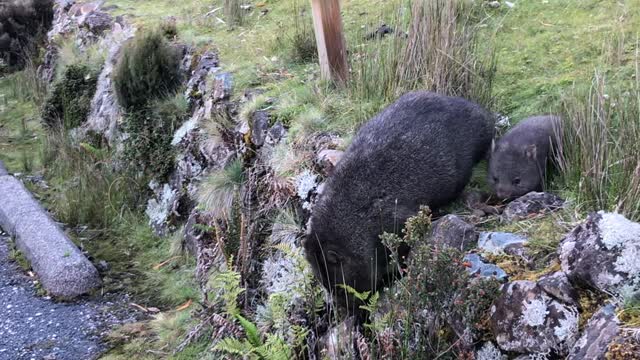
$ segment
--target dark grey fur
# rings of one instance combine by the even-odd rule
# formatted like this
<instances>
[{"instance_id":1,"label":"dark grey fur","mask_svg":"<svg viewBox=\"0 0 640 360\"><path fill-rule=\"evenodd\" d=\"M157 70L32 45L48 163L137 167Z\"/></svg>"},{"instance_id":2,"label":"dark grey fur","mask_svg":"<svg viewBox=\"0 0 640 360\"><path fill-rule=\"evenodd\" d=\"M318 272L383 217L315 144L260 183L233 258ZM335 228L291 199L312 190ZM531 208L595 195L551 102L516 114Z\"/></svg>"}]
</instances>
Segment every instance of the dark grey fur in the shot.
<instances>
[{"instance_id":1,"label":"dark grey fur","mask_svg":"<svg viewBox=\"0 0 640 360\"><path fill-rule=\"evenodd\" d=\"M362 126L329 179L313 211L305 243L306 255L316 275L328 290L337 290L339 300L345 300L344 292L336 284L348 284L360 292L375 289L388 274L386 252L378 237L383 232L398 232L407 218L415 214L421 205L427 205L434 209L448 204L457 198L470 179L473 166L484 157L490 146L494 131L494 117L480 106L461 98L441 96L431 92L421 91L406 94Z\"/></svg>"},{"instance_id":2,"label":"dark grey fur","mask_svg":"<svg viewBox=\"0 0 640 360\"><path fill-rule=\"evenodd\" d=\"M489 166L488 182L498 197L504 199L519 197L529 192L542 190L546 173L547 163L552 154L552 148L558 145L556 133L561 119L555 116L534 116L523 120L508 132L493 146Z\"/></svg>"}]
</instances>

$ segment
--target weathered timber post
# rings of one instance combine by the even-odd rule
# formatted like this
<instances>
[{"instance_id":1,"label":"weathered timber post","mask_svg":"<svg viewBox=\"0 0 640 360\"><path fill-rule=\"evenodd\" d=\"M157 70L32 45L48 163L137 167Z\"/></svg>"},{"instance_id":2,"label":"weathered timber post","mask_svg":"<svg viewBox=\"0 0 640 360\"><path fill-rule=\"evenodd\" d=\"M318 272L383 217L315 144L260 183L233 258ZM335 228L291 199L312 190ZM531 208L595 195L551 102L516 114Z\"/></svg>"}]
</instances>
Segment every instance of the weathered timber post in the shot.
<instances>
[{"instance_id":1,"label":"weathered timber post","mask_svg":"<svg viewBox=\"0 0 640 360\"><path fill-rule=\"evenodd\" d=\"M343 84L347 80L348 74L348 69L346 53L346 47L341 18L339 0L311 0L314 26L322 77L333 81L339 84Z\"/></svg>"}]
</instances>

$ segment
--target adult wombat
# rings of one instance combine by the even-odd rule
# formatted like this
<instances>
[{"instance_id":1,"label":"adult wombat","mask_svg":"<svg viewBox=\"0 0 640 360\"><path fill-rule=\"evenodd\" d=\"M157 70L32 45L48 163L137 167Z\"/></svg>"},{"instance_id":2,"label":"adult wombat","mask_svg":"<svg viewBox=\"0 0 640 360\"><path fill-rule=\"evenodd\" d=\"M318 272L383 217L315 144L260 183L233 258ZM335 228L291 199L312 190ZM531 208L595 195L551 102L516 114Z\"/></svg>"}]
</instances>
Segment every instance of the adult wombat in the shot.
<instances>
[{"instance_id":1,"label":"adult wombat","mask_svg":"<svg viewBox=\"0 0 640 360\"><path fill-rule=\"evenodd\" d=\"M334 297L340 301L348 298L340 284L346 284L361 292L375 289L392 272L387 269L388 256L378 236L384 232L398 232L408 217L414 215L422 204L434 209L447 204L456 199L470 179L472 168L488 152L494 132L494 119L491 114L476 104L461 98L444 96L424 91L407 93L362 126L328 180L313 210L305 242L306 256L316 275L328 290L336 291Z\"/></svg>"},{"instance_id":2,"label":"adult wombat","mask_svg":"<svg viewBox=\"0 0 640 360\"><path fill-rule=\"evenodd\" d=\"M488 182L498 197L504 199L508 199L521 196L531 191L541 191L545 178L547 162L551 155L552 147L557 146L559 142L556 134L559 130L560 118L556 116L533 116L522 121L504 135L492 148L489 165Z\"/></svg>"}]
</instances>

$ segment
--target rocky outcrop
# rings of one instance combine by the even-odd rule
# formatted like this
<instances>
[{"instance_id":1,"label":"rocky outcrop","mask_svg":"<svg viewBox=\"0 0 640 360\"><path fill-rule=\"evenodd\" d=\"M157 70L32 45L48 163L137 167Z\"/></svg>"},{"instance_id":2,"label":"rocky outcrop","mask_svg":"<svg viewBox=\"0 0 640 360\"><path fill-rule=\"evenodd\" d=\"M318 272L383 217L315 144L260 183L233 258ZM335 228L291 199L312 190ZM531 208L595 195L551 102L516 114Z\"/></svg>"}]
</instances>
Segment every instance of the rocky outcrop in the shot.
<instances>
[{"instance_id":1,"label":"rocky outcrop","mask_svg":"<svg viewBox=\"0 0 640 360\"><path fill-rule=\"evenodd\" d=\"M111 24L111 30L100 42L100 46L107 53L106 60L97 82L96 91L91 103L91 110L87 120L80 130L84 135L92 133L101 134L105 139L109 145L114 146L117 142L119 133L118 126L121 121L121 110L113 86L112 74L116 65L121 49L126 42L134 36L136 28L122 21Z\"/></svg>"},{"instance_id":2,"label":"rocky outcrop","mask_svg":"<svg viewBox=\"0 0 640 360\"><path fill-rule=\"evenodd\" d=\"M562 242L559 249L559 255L563 271L572 282L579 285L587 285L606 293L627 297L640 291L640 262L638 258L640 254L640 224L630 221L620 214L599 212L590 215L586 221L574 229Z\"/></svg>"},{"instance_id":3,"label":"rocky outcrop","mask_svg":"<svg viewBox=\"0 0 640 360\"><path fill-rule=\"evenodd\" d=\"M566 356L576 341L578 334L578 309L574 306L561 303L550 296L539 286L533 281L515 281L503 286L502 293L493 306L491 312L491 325L493 333L500 348L507 351L525 354L547 354L552 353L558 356Z\"/></svg>"},{"instance_id":4,"label":"rocky outcrop","mask_svg":"<svg viewBox=\"0 0 640 360\"><path fill-rule=\"evenodd\" d=\"M564 201L554 194L539 192L531 192L509 203L504 210L503 217L508 221L515 221L525 219L532 216L543 214L555 211L559 209L564 205Z\"/></svg>"}]
</instances>

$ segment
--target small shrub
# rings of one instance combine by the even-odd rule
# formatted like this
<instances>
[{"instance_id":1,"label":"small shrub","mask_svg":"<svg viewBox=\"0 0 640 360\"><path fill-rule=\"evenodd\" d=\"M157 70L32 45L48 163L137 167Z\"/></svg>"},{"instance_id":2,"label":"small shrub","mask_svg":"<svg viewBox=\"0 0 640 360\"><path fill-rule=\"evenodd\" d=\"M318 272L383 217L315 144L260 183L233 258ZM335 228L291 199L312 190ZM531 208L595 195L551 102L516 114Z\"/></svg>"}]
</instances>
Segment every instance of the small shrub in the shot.
<instances>
[{"instance_id":1,"label":"small shrub","mask_svg":"<svg viewBox=\"0 0 640 360\"><path fill-rule=\"evenodd\" d=\"M113 79L115 91L120 104L126 111L140 111L153 101L158 98L174 93L182 81L179 69L180 57L178 51L168 43L161 32L157 31L144 32L137 36L124 47L121 57L114 71Z\"/></svg>"},{"instance_id":2,"label":"small shrub","mask_svg":"<svg viewBox=\"0 0 640 360\"><path fill-rule=\"evenodd\" d=\"M138 110L130 110L126 113L123 128L130 136L125 140L124 157L130 167L134 172L143 174L151 178L165 180L173 169L175 158L175 149L171 143L174 134L185 118L188 110L188 105L180 93L172 98L156 101L155 103Z\"/></svg>"},{"instance_id":3,"label":"small shrub","mask_svg":"<svg viewBox=\"0 0 640 360\"><path fill-rule=\"evenodd\" d=\"M37 54L37 46L45 40L47 31L51 25L53 18L53 0L34 0L30 1L14 0L0 2L0 57L1 61L5 62L9 71L20 69L25 65L26 60Z\"/></svg>"},{"instance_id":4,"label":"small shrub","mask_svg":"<svg viewBox=\"0 0 640 360\"><path fill-rule=\"evenodd\" d=\"M70 65L66 69L61 79L55 84L51 93L47 99L43 108L42 115L42 120L45 126L51 129L56 128L70 129L78 127L85 121L90 110L91 102L96 89L97 79L97 74L87 66L83 65Z\"/></svg>"}]
</instances>

